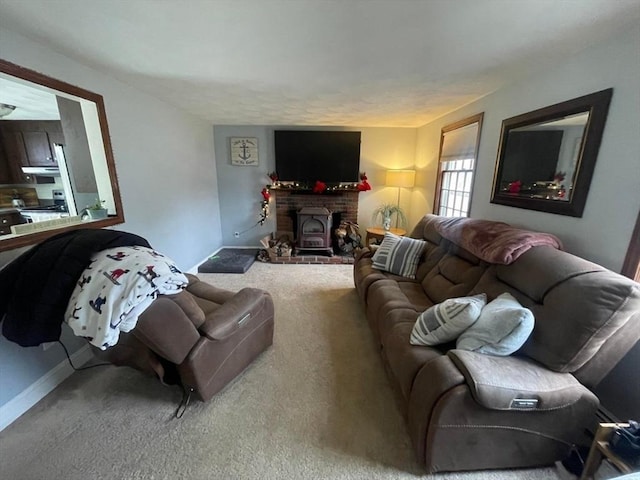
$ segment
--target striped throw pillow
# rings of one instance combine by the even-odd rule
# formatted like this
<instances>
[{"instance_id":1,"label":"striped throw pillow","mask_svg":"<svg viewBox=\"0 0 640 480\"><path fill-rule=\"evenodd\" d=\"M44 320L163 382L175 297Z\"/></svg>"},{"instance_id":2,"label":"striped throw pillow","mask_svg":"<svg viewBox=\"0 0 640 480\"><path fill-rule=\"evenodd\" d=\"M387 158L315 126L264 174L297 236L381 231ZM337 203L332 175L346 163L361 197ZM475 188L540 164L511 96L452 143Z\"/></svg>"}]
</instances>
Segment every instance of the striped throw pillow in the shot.
<instances>
[{"instance_id":1,"label":"striped throw pillow","mask_svg":"<svg viewBox=\"0 0 640 480\"><path fill-rule=\"evenodd\" d=\"M410 342L413 345L432 346L452 341L477 321L487 301L486 294L482 293L474 296L448 299L441 303L434 305L419 315L411 333Z\"/></svg>"},{"instance_id":2,"label":"striped throw pillow","mask_svg":"<svg viewBox=\"0 0 640 480\"><path fill-rule=\"evenodd\" d=\"M387 232L382 242L372 257L373 264L373 268L389 272L398 275L410 278L415 278L417 267L426 245L425 241L404 237L400 237Z\"/></svg>"}]
</instances>

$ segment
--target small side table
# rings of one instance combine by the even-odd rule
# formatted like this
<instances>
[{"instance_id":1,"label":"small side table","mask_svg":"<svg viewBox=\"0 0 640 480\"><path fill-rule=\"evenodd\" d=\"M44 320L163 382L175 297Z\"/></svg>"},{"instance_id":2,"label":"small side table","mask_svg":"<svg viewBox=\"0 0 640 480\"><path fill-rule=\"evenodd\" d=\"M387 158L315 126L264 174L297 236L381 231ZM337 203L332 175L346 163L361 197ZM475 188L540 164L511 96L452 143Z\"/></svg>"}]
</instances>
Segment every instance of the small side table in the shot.
<instances>
[{"instance_id":1,"label":"small side table","mask_svg":"<svg viewBox=\"0 0 640 480\"><path fill-rule=\"evenodd\" d=\"M612 464L624 474L628 473L632 473L632 468L609 449L609 441L613 432L616 428L627 427L629 424L617 423L601 423L597 430L588 455L580 480L592 480L595 473L599 467L603 458L607 458Z\"/></svg>"},{"instance_id":2,"label":"small side table","mask_svg":"<svg viewBox=\"0 0 640 480\"><path fill-rule=\"evenodd\" d=\"M398 236L405 236L407 232L403 229L397 228L391 228L387 231L380 227L371 227L366 229L366 233L367 231L365 242L365 246L369 246L372 239L381 240L384 238L384 233L389 232Z\"/></svg>"}]
</instances>

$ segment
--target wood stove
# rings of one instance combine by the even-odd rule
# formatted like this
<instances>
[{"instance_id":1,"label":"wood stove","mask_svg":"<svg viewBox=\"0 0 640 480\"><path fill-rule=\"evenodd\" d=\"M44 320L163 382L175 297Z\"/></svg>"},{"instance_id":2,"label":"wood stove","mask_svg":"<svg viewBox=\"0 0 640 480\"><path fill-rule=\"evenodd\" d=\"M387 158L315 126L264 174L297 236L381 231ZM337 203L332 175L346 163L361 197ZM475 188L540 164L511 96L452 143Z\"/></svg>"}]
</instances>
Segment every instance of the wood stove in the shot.
<instances>
[{"instance_id":1,"label":"wood stove","mask_svg":"<svg viewBox=\"0 0 640 480\"><path fill-rule=\"evenodd\" d=\"M333 251L331 238L332 218L332 212L323 207L304 207L297 212L297 223L298 227L297 231L296 252L304 250L319 251L323 251L332 257Z\"/></svg>"}]
</instances>

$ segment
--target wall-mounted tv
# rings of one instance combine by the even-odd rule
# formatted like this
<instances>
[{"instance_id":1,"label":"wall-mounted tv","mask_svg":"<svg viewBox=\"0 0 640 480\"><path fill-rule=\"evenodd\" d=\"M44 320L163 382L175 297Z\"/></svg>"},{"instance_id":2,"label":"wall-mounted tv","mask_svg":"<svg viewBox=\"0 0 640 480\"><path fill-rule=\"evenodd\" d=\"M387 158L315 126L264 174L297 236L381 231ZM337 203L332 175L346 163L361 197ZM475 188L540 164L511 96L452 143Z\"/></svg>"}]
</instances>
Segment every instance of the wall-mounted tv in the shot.
<instances>
[{"instance_id":1,"label":"wall-mounted tv","mask_svg":"<svg viewBox=\"0 0 640 480\"><path fill-rule=\"evenodd\" d=\"M360 148L361 132L347 131L286 130L276 130L274 139L276 168L279 180L285 182L297 182L301 184L312 185L317 181L322 181L328 184L346 183L359 181Z\"/></svg>"}]
</instances>

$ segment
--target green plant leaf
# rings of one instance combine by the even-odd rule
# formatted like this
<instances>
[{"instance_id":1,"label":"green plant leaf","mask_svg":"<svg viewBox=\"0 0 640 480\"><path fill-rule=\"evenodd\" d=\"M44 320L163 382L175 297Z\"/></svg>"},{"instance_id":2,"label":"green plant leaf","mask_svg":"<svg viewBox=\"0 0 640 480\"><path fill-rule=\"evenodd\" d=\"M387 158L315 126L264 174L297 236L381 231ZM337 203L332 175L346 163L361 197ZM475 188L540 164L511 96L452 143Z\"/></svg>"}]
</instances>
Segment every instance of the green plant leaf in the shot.
<instances>
[{"instance_id":1,"label":"green plant leaf","mask_svg":"<svg viewBox=\"0 0 640 480\"><path fill-rule=\"evenodd\" d=\"M372 213L372 223L381 223L385 217L392 217L394 214L402 226L406 226L407 220L402 209L398 205L388 204L382 204L375 209Z\"/></svg>"}]
</instances>

